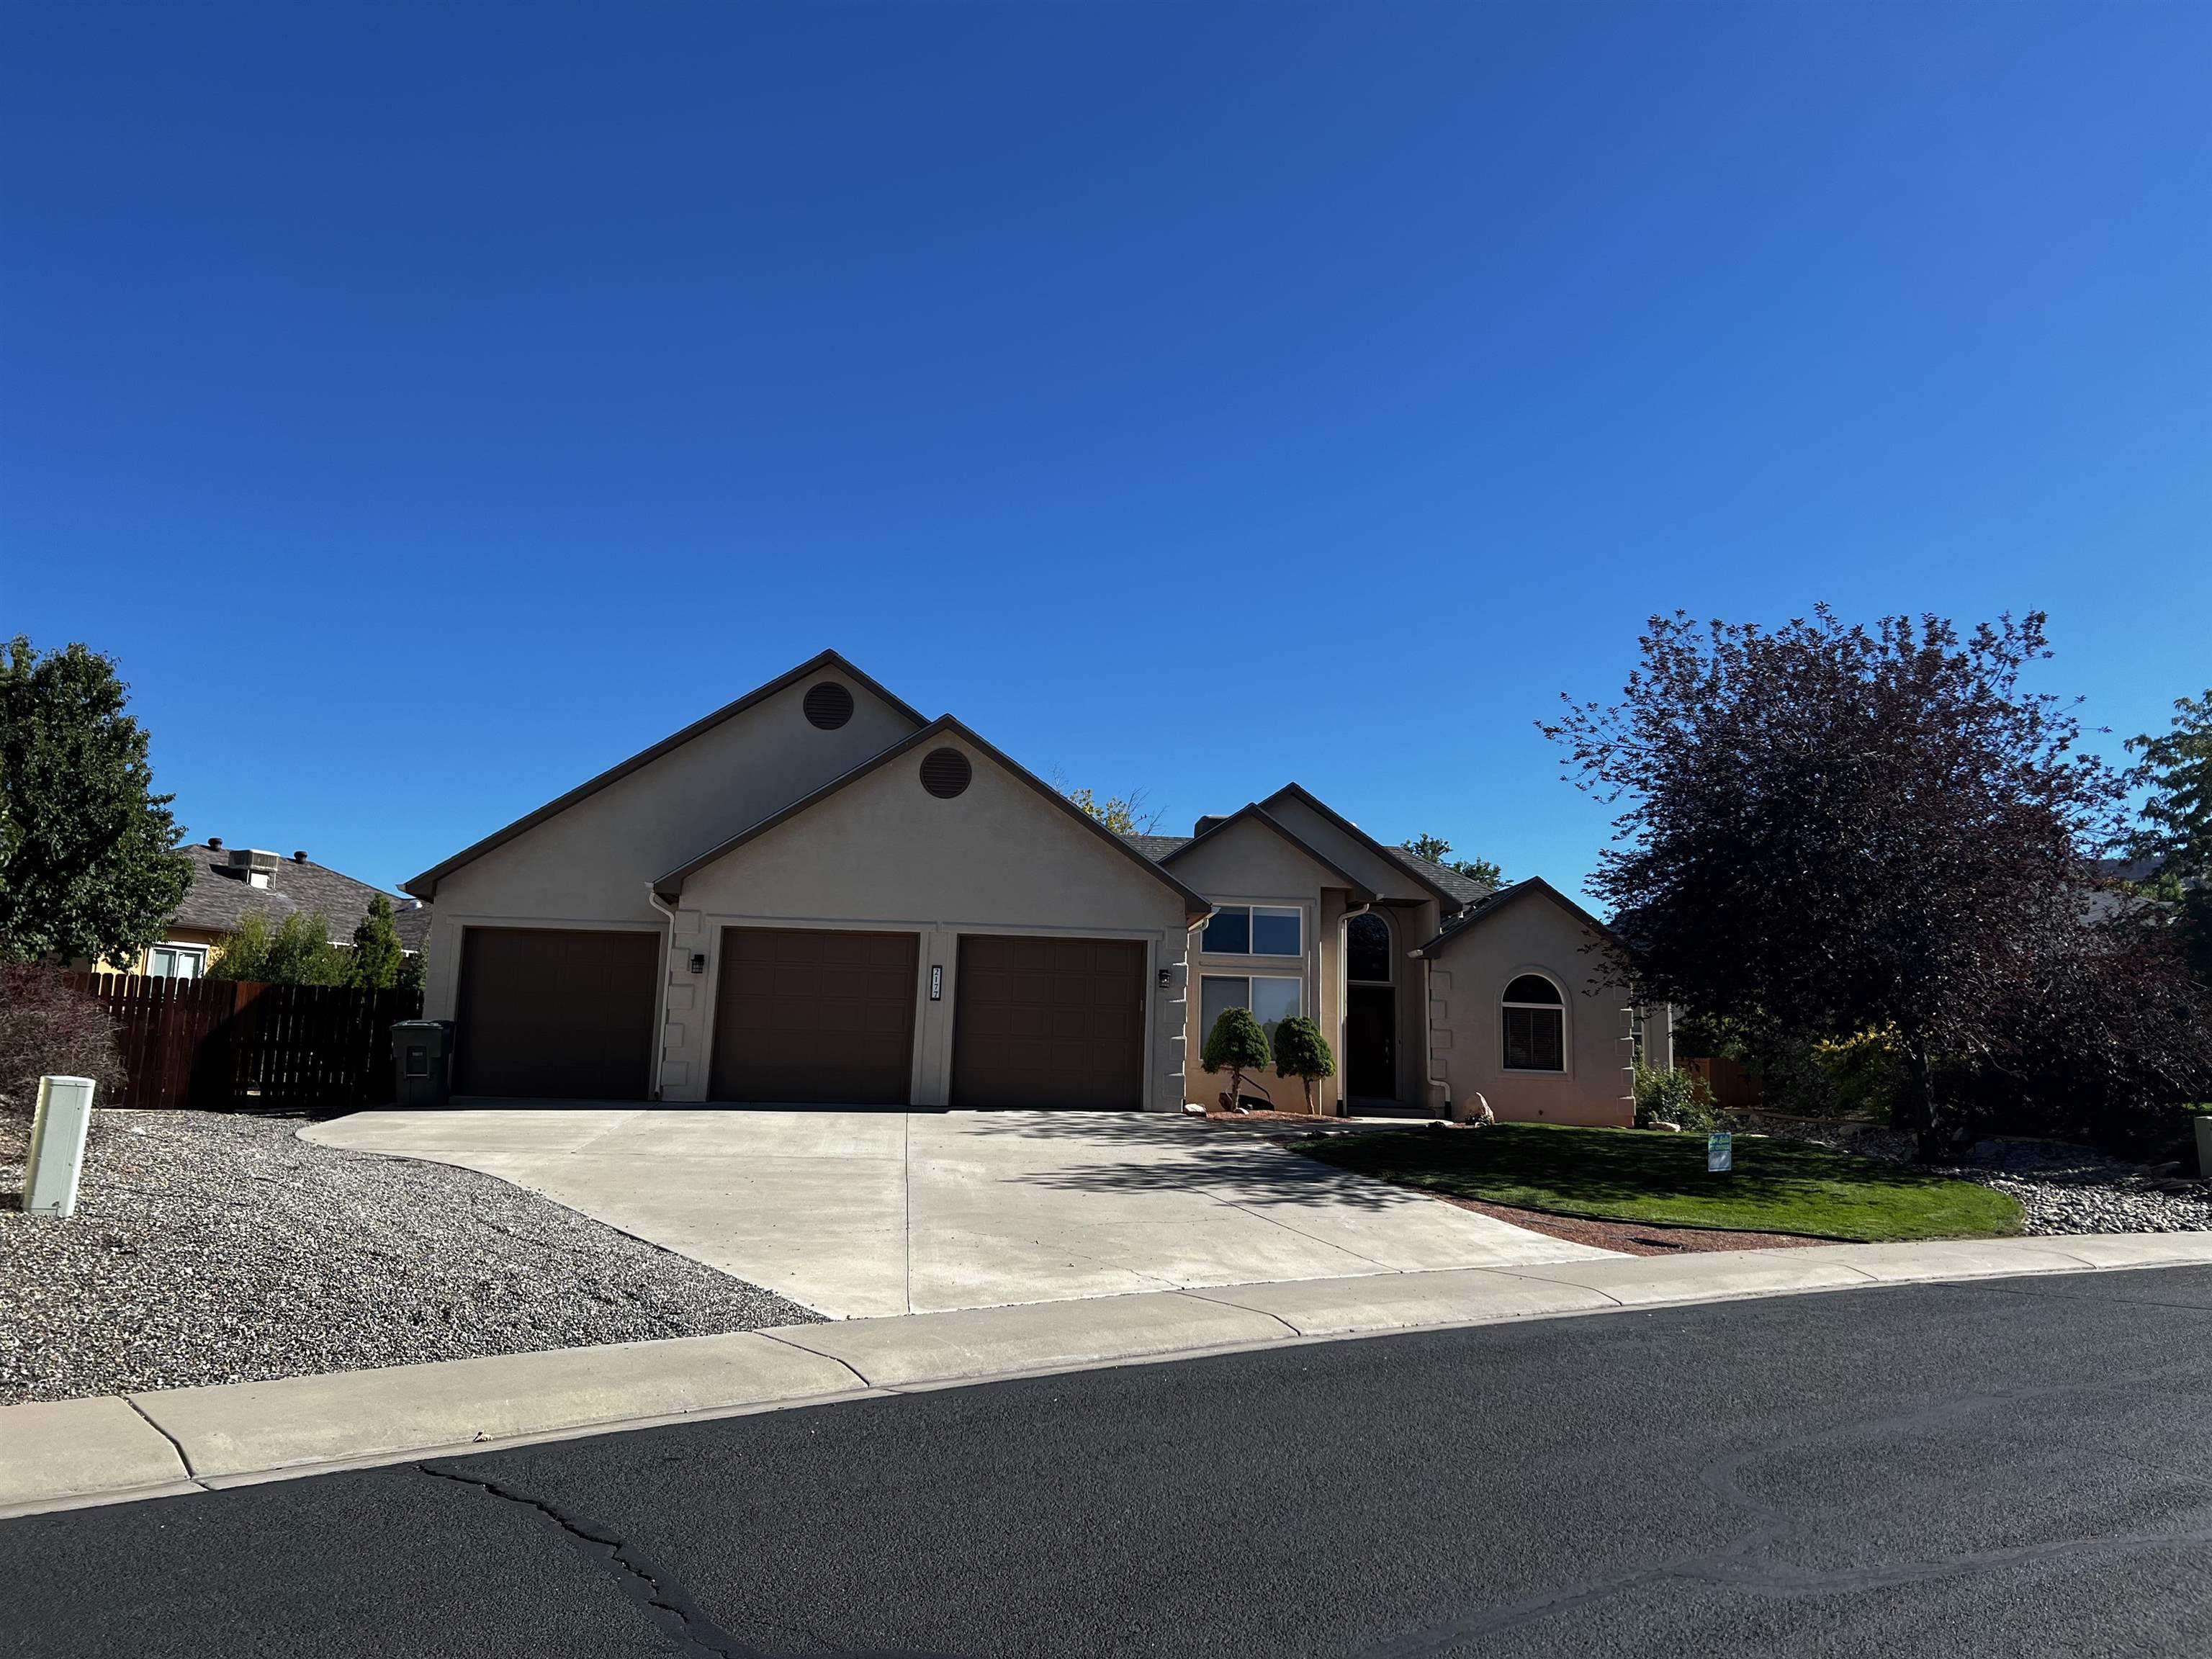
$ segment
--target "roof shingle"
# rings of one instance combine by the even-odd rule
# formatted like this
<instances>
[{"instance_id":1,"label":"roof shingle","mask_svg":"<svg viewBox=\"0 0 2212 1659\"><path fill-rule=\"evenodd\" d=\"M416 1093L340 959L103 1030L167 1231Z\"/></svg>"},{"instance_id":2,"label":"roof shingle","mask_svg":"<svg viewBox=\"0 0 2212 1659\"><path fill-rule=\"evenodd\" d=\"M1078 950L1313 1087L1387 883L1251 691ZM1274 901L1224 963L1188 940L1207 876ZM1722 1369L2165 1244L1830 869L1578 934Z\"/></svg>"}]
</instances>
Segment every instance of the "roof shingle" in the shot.
<instances>
[{"instance_id":1,"label":"roof shingle","mask_svg":"<svg viewBox=\"0 0 2212 1659\"><path fill-rule=\"evenodd\" d=\"M315 863L281 856L266 889L250 886L243 871L233 871L228 865L229 851L197 843L177 849L191 864L192 884L171 921L174 926L228 933L249 913L258 908L277 922L295 913L322 913L337 940L349 941L355 927L367 913L371 898L383 890ZM426 943L433 912L429 905L416 905L397 895L384 893L395 907L395 927L404 948L420 951Z\"/></svg>"}]
</instances>

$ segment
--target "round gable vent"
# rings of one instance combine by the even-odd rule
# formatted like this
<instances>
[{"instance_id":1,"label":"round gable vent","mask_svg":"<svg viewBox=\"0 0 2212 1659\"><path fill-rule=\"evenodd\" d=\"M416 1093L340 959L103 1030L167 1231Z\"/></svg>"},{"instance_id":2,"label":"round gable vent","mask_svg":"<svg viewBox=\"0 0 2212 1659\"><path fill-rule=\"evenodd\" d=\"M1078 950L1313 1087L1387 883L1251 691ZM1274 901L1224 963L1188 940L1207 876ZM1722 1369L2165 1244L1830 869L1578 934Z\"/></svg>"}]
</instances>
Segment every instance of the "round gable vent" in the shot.
<instances>
[{"instance_id":1,"label":"round gable vent","mask_svg":"<svg viewBox=\"0 0 2212 1659\"><path fill-rule=\"evenodd\" d=\"M972 768L968 757L958 750L940 747L928 754L921 763L920 776L923 787L933 796L948 799L957 797L965 792L972 779Z\"/></svg>"},{"instance_id":2,"label":"round gable vent","mask_svg":"<svg viewBox=\"0 0 2212 1659\"><path fill-rule=\"evenodd\" d=\"M848 689L840 684L826 681L812 685L805 696L803 705L805 716L815 727L825 730L836 730L848 722L854 710L854 698Z\"/></svg>"}]
</instances>

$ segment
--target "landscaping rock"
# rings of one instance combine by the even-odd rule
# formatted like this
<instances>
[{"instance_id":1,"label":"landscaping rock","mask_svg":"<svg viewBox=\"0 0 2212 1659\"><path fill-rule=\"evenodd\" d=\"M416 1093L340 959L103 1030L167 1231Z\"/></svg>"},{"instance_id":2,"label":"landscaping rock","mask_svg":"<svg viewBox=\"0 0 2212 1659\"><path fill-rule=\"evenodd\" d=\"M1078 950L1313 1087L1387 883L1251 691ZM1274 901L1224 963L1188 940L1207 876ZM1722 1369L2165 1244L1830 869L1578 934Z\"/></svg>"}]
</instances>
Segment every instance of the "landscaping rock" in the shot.
<instances>
[{"instance_id":1,"label":"landscaping rock","mask_svg":"<svg viewBox=\"0 0 2212 1659\"><path fill-rule=\"evenodd\" d=\"M1975 1142L1953 1166L1935 1166L1937 1173L1968 1179L2008 1194L2023 1206L2026 1232L2035 1236L2094 1232L2159 1232L2212 1230L2212 1184L2157 1173L2087 1147L2067 1143L2005 1139ZM1869 1125L1794 1123L1790 1132L1800 1138L1899 1164L1915 1161L1911 1136Z\"/></svg>"},{"instance_id":2,"label":"landscaping rock","mask_svg":"<svg viewBox=\"0 0 2212 1659\"><path fill-rule=\"evenodd\" d=\"M463 1169L353 1153L297 1140L299 1121L202 1113L98 1111L76 1216L69 1221L24 1215L17 1206L24 1145L20 1118L0 1122L0 1403L246 1381L483 1355L727 1332L817 1319L810 1310L487 1176Z\"/></svg>"}]
</instances>

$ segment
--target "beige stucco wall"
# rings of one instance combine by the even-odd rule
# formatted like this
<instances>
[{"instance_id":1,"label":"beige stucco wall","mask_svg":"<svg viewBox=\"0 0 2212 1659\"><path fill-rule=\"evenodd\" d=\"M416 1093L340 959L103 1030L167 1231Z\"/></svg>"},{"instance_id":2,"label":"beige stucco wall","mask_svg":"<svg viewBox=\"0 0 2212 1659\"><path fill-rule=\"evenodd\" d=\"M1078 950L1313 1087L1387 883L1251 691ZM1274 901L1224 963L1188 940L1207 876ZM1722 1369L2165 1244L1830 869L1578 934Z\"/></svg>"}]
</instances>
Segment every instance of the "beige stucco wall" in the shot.
<instances>
[{"instance_id":1,"label":"beige stucco wall","mask_svg":"<svg viewBox=\"0 0 2212 1659\"><path fill-rule=\"evenodd\" d=\"M1193 934L1191 975L1297 975L1304 981L1303 1007L1320 1024L1337 1060L1337 1074L1316 1086L1315 1109L1334 1115L1345 1100L1347 995L1342 945L1344 919L1357 904L1340 875L1264 824L1248 818L1218 830L1175 859L1170 868L1216 904L1296 905L1304 914L1304 955L1295 966L1284 957L1218 955L1204 952L1200 935ZM1439 907L1431 899L1376 905L1392 927L1395 1019L1394 1099L1402 1105L1427 1107L1425 1066L1427 1052L1418 964L1406 960L1406 952L1436 933ZM1328 858L1349 874L1403 893L1415 886L1409 877L1294 800L1285 804L1299 817L1294 833L1318 846L1326 834ZM1188 1083L1194 1099L1212 1106L1226 1089L1226 1076L1207 1076L1197 1065L1203 1042L1201 995L1194 990L1187 1010ZM1279 1108L1303 1110L1304 1091L1296 1079L1277 1079L1270 1070L1261 1080Z\"/></svg>"},{"instance_id":2,"label":"beige stucco wall","mask_svg":"<svg viewBox=\"0 0 2212 1659\"><path fill-rule=\"evenodd\" d=\"M663 1100L704 1100L708 1083L721 929L728 926L820 927L913 932L920 935L912 1102L943 1105L950 1097L952 1026L957 996L957 938L963 932L1138 939L1146 945L1146 1109L1173 1112L1183 1099L1186 962L1185 901L1174 889L980 751L949 735L942 744L968 754L974 769L970 787L951 801L922 790L917 769L934 742L892 762L692 876L677 902L661 1066ZM942 998L927 997L931 966L943 969ZM690 974L687 958L696 951L708 958L704 975Z\"/></svg>"},{"instance_id":3,"label":"beige stucco wall","mask_svg":"<svg viewBox=\"0 0 2212 1659\"><path fill-rule=\"evenodd\" d=\"M1501 1120L1624 1126L1634 1121L1631 1088L1632 1035L1629 1001L1612 948L1574 911L1539 890L1516 899L1444 945L1428 967L1432 1073L1448 1091L1455 1111L1465 1112L1479 1091ZM1502 997L1508 982L1522 973L1543 973L1560 987L1565 1006L1566 1069L1559 1073L1509 1072L1503 1067Z\"/></svg>"},{"instance_id":4,"label":"beige stucco wall","mask_svg":"<svg viewBox=\"0 0 2212 1659\"><path fill-rule=\"evenodd\" d=\"M1219 830L1176 858L1169 867L1182 881L1217 904L1294 908L1300 911L1302 951L1298 957L1205 952L1200 933L1191 934L1190 975L1194 982L1185 1009L1188 1097L1211 1106L1228 1087L1227 1074L1206 1075L1198 1063L1204 1040L1201 994L1194 981L1206 974L1294 977L1301 981L1301 1010L1319 1023L1324 1034L1340 1033L1336 920L1343 911L1343 879L1264 824L1249 817ZM1297 1079L1277 1078L1270 1069L1254 1080L1281 1109L1304 1109L1304 1090ZM1334 1113L1341 1076L1318 1083L1314 1092L1317 1111Z\"/></svg>"},{"instance_id":5,"label":"beige stucco wall","mask_svg":"<svg viewBox=\"0 0 2212 1659\"><path fill-rule=\"evenodd\" d=\"M1285 796L1271 802L1265 809L1293 833L1387 901L1434 901L1425 887L1396 862L1382 857L1296 798Z\"/></svg>"},{"instance_id":6,"label":"beige stucco wall","mask_svg":"<svg viewBox=\"0 0 2212 1659\"><path fill-rule=\"evenodd\" d=\"M457 994L462 928L470 925L666 929L667 920L649 901L649 883L840 775L912 732L915 722L868 689L831 670L772 695L445 877L437 886L424 1009L428 1018L452 1018ZM843 684L853 693L855 712L844 726L823 732L805 720L801 704L808 689L825 680Z\"/></svg>"}]
</instances>

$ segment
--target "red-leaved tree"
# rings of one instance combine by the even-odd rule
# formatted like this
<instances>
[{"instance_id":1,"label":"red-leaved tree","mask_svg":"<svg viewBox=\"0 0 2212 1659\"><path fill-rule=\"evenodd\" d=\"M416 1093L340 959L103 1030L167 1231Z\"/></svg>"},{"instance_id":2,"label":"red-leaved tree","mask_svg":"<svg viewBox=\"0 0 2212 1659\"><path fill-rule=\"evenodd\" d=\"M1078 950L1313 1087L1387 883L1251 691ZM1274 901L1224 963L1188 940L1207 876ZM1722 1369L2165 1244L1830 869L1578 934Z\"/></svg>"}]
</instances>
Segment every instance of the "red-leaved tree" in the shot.
<instances>
[{"instance_id":1,"label":"red-leaved tree","mask_svg":"<svg viewBox=\"0 0 2212 1659\"><path fill-rule=\"evenodd\" d=\"M1778 629L1694 623L1681 614L1652 618L1621 702L1575 704L1543 730L1567 750L1570 781L1622 808L1591 886L1634 945L1640 993L1783 1036L1840 1039L1879 1030L1894 1044L1906 1079L1898 1114L1929 1158L1942 1154L1990 1088L1954 1086L1953 1079L2060 1077L2114 1111L2180 1097L2212 1073L2212 1024L2157 908L2120 902L2100 883L2092 859L2123 838L2130 776L2085 750L2075 704L2025 685L2028 666L2050 656L2042 613L1960 630L1933 616L1848 627L1825 607Z\"/></svg>"}]
</instances>

